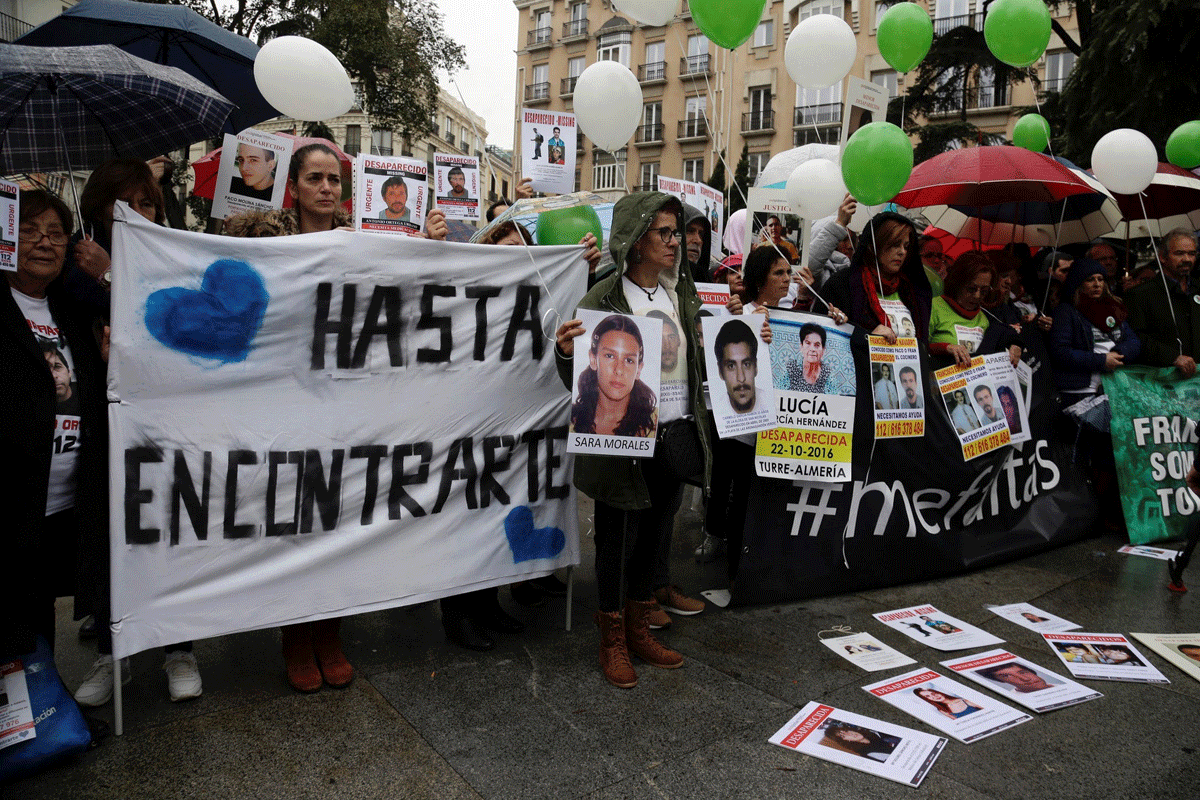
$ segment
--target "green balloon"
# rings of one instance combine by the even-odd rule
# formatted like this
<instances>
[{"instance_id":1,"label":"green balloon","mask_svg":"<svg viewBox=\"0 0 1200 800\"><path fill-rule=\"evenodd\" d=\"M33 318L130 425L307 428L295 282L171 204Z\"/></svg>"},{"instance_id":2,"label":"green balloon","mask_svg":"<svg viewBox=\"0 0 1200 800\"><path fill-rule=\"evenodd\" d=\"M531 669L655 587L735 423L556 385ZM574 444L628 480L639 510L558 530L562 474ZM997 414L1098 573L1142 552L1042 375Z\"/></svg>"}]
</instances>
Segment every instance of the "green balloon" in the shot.
<instances>
[{"instance_id":1,"label":"green balloon","mask_svg":"<svg viewBox=\"0 0 1200 800\"><path fill-rule=\"evenodd\" d=\"M1185 169L1192 169L1200 165L1200 120L1193 120L1180 125L1172 132L1166 143L1166 152L1167 158L1170 163Z\"/></svg>"},{"instance_id":2,"label":"green balloon","mask_svg":"<svg viewBox=\"0 0 1200 800\"><path fill-rule=\"evenodd\" d=\"M994 0L988 9L984 24L984 36L988 48L997 59L1013 67L1024 68L1032 65L1043 55L1051 35L1051 15L1043 0Z\"/></svg>"},{"instance_id":3,"label":"green balloon","mask_svg":"<svg viewBox=\"0 0 1200 800\"><path fill-rule=\"evenodd\" d=\"M598 247L603 247L603 230L601 222L593 207L588 204L546 211L539 214L536 227L536 240L539 245L577 245L587 233L591 233L596 237Z\"/></svg>"},{"instance_id":4,"label":"green balloon","mask_svg":"<svg viewBox=\"0 0 1200 800\"><path fill-rule=\"evenodd\" d=\"M734 49L749 39L760 22L766 0L691 0L689 7L692 15L698 27L710 40L727 49Z\"/></svg>"},{"instance_id":5,"label":"green balloon","mask_svg":"<svg viewBox=\"0 0 1200 800\"><path fill-rule=\"evenodd\" d=\"M873 122L859 129L849 139L842 157L842 176L847 189L858 202L872 207L890 201L905 185L913 169L913 146L907 135L895 124L884 122Z\"/></svg>"},{"instance_id":6,"label":"green balloon","mask_svg":"<svg viewBox=\"0 0 1200 800\"><path fill-rule=\"evenodd\" d=\"M893 6L887 10L877 28L877 40L880 53L890 66L899 72L906 73L918 66L929 51L933 37L933 25L928 13L915 3L905 2Z\"/></svg>"},{"instance_id":7,"label":"green balloon","mask_svg":"<svg viewBox=\"0 0 1200 800\"><path fill-rule=\"evenodd\" d=\"M1048 122L1042 115L1031 113L1022 116L1015 125L1013 133L1013 141L1015 145L1037 153L1042 153L1047 146L1050 134L1050 127Z\"/></svg>"}]
</instances>

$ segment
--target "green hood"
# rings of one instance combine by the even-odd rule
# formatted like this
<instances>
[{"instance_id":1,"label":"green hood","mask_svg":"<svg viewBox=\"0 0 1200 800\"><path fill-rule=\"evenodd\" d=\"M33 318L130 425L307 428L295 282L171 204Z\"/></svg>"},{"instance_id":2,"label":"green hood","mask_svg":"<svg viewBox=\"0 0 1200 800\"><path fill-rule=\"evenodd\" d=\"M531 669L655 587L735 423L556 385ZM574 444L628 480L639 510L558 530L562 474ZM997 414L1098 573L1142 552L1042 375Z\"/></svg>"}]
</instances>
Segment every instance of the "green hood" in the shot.
<instances>
[{"instance_id":1,"label":"green hood","mask_svg":"<svg viewBox=\"0 0 1200 800\"><path fill-rule=\"evenodd\" d=\"M636 192L623 197L613 206L612 221L609 236L609 246L611 255L618 272L625 272L626 257L633 246L652 225L657 214L661 210L673 211L677 217L679 230L683 231L682 216L682 204L676 197L659 192ZM686 253L682 241L677 250L677 268L680 261L680 254Z\"/></svg>"}]
</instances>

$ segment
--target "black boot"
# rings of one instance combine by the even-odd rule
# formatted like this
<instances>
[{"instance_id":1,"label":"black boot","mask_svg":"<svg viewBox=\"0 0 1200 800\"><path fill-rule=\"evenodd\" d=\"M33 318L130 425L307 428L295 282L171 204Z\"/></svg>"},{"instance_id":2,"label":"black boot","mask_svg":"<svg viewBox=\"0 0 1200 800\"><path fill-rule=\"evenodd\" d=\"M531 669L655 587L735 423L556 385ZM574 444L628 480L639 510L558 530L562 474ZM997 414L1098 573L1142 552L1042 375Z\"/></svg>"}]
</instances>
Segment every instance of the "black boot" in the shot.
<instances>
[{"instance_id":1,"label":"black boot","mask_svg":"<svg viewBox=\"0 0 1200 800\"><path fill-rule=\"evenodd\" d=\"M493 649L496 643L473 622L468 613L469 606L464 595L444 598L440 601L442 613L442 624L448 641L470 650L482 652Z\"/></svg>"},{"instance_id":2,"label":"black boot","mask_svg":"<svg viewBox=\"0 0 1200 800\"><path fill-rule=\"evenodd\" d=\"M519 633L525 630L525 625L520 621L506 613L499 603L498 596L498 589L494 588L471 593L471 606L469 614L477 626L492 632L511 634Z\"/></svg>"}]
</instances>

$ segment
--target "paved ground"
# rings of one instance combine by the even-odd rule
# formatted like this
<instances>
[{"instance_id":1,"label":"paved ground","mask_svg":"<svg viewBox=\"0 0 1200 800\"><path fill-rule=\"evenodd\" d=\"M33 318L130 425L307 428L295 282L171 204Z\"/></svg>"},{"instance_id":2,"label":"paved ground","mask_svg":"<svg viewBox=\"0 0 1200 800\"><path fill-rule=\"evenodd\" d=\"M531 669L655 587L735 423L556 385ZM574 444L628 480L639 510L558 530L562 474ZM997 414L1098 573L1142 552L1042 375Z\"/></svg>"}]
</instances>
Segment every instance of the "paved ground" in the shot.
<instances>
[{"instance_id":1,"label":"paved ground","mask_svg":"<svg viewBox=\"0 0 1200 800\"><path fill-rule=\"evenodd\" d=\"M775 747L766 740L804 704L813 699L915 728L921 723L864 693L860 687L890 673L864 674L817 643L817 632L837 624L868 631L929 667L946 657L873 622L871 612L927 602L999 635L1016 653L1060 672L1064 671L1036 636L987 612L982 605L1029 601L1095 631L1200 631L1200 568L1192 570L1193 593L1178 597L1165 591L1165 562L1115 553L1121 542L1111 537L1093 539L1014 563L940 581L782 605L708 611L697 617L679 618L664 639L688 658L684 668L668 672L639 665L640 685L629 692L610 688L597 668L590 539L585 541L570 632L563 632L564 600L530 611L503 601L531 627L524 635L505 638L494 652L476 655L444 643L434 603L348 619L342 631L359 679L348 689L301 696L286 687L276 631L258 631L196 643L206 689L202 699L181 705L168 702L159 652L136 655L126 698L126 731L73 762L0 791L11 798L148 798L564 798L1033 798L1194 798L1200 795L1200 684L1152 654L1147 657L1173 682L1165 687L1091 681L1105 698L1048 714L968 746L952 740L920 788L915 790ZM690 556L700 534L695 513L683 515L674 548L675 579L690 591L718 585L721 565L696 566ZM59 661L65 682L77 686L95 654L89 645L79 644L60 600ZM111 708L97 713L111 722Z\"/></svg>"}]
</instances>

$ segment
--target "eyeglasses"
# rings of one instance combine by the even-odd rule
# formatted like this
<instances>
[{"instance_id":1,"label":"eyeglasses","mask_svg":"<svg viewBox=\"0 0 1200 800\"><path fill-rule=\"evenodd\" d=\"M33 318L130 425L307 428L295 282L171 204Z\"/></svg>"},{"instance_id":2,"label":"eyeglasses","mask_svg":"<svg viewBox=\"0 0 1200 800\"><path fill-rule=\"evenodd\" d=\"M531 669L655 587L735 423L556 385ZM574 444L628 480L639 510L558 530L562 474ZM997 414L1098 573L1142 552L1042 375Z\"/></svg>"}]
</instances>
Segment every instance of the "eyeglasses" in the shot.
<instances>
[{"instance_id":1,"label":"eyeglasses","mask_svg":"<svg viewBox=\"0 0 1200 800\"><path fill-rule=\"evenodd\" d=\"M60 230L50 231L43 231L33 226L25 227L19 227L19 241L31 244L39 244L43 237L48 238L53 245L60 246L66 244L69 237L65 232Z\"/></svg>"},{"instance_id":2,"label":"eyeglasses","mask_svg":"<svg viewBox=\"0 0 1200 800\"><path fill-rule=\"evenodd\" d=\"M681 240L682 236L681 232L675 228L669 226L665 226L660 228L650 230L649 233L657 233L663 243L668 244L672 239L677 242Z\"/></svg>"},{"instance_id":3,"label":"eyeglasses","mask_svg":"<svg viewBox=\"0 0 1200 800\"><path fill-rule=\"evenodd\" d=\"M963 292L966 294L973 295L977 294L981 295L986 293L991 288L990 285L986 286L969 285L963 288Z\"/></svg>"}]
</instances>

